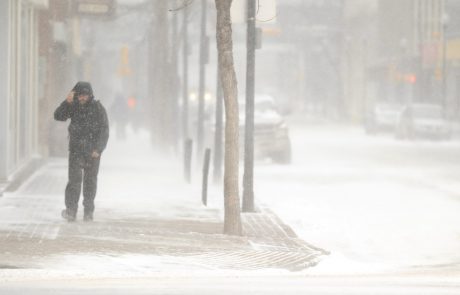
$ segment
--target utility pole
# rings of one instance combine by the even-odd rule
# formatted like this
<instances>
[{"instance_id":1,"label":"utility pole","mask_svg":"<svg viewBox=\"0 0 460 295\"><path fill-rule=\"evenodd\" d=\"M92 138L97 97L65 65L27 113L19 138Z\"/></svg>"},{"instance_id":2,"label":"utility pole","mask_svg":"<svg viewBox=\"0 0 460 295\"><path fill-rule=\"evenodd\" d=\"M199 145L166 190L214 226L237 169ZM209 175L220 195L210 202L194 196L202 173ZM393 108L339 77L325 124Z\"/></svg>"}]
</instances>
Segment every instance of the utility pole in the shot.
<instances>
[{"instance_id":1,"label":"utility pole","mask_svg":"<svg viewBox=\"0 0 460 295\"><path fill-rule=\"evenodd\" d=\"M199 77L198 110L197 139L197 159L201 159L201 154L203 149L203 145L204 115L204 110L205 82L205 78L206 71L205 67L207 63L207 43L206 29L207 13L207 0L201 0L201 24L200 45L199 68Z\"/></svg>"},{"instance_id":2,"label":"utility pole","mask_svg":"<svg viewBox=\"0 0 460 295\"><path fill-rule=\"evenodd\" d=\"M188 44L188 13L189 9L187 5L183 9L183 21L182 25L183 41L183 90L182 113L182 136L184 143L188 139L189 135L188 128L188 73L188 55L189 51Z\"/></svg>"},{"instance_id":3,"label":"utility pole","mask_svg":"<svg viewBox=\"0 0 460 295\"><path fill-rule=\"evenodd\" d=\"M213 177L214 183L219 183L222 179L222 155L223 147L222 149L223 137L223 99L222 86L220 78L220 73L218 68L217 70L216 100L215 123L214 147L213 170Z\"/></svg>"},{"instance_id":4,"label":"utility pole","mask_svg":"<svg viewBox=\"0 0 460 295\"><path fill-rule=\"evenodd\" d=\"M242 212L254 212L254 193L253 189L254 159L254 109L255 75L255 64L256 30L255 26L256 6L256 0L247 0L247 61L246 84L246 100L245 133L244 171L243 182L243 202Z\"/></svg>"},{"instance_id":5,"label":"utility pole","mask_svg":"<svg viewBox=\"0 0 460 295\"><path fill-rule=\"evenodd\" d=\"M426 99L424 98L423 84L423 50L422 50L424 43L423 25L422 20L423 15L421 7L421 3L419 1L417 12L417 39L418 43L417 46L418 50L417 73L417 81L418 81L415 85L414 89L413 96L409 102L409 106L411 106L415 99L413 99L417 97L422 100Z\"/></svg>"},{"instance_id":6,"label":"utility pole","mask_svg":"<svg viewBox=\"0 0 460 295\"><path fill-rule=\"evenodd\" d=\"M0 69L0 95L2 98L0 101L0 136L2 139L0 142L0 182L5 182L8 180L9 172L8 162L9 132L9 122L10 116L9 109L9 105L10 100L8 90L8 82L9 71L7 66L1 66ZM4 49L3 45L8 45L9 39L10 22L9 21L9 12L14 2L9 1L0 1L0 44ZM8 65L8 50L0 50L0 63L3 65ZM46 121L40 116L40 121ZM0 191L0 197L1 195L1 189Z\"/></svg>"},{"instance_id":7,"label":"utility pole","mask_svg":"<svg viewBox=\"0 0 460 295\"><path fill-rule=\"evenodd\" d=\"M446 51L447 47L447 27L449 19L449 17L445 11L446 7L444 7L444 12L442 16L442 51L442 104L444 116L447 118L447 110L448 108L446 88L447 88L447 55ZM444 5L446 5L447 0L446 2L445 0Z\"/></svg>"},{"instance_id":8,"label":"utility pole","mask_svg":"<svg viewBox=\"0 0 460 295\"><path fill-rule=\"evenodd\" d=\"M445 28L445 24L443 24L443 30L444 30L442 38L442 87L442 105L444 116L446 116L447 110L447 106L446 87L446 43Z\"/></svg>"},{"instance_id":9,"label":"utility pole","mask_svg":"<svg viewBox=\"0 0 460 295\"><path fill-rule=\"evenodd\" d=\"M178 29L178 15L174 11L172 19L172 40L171 44L172 46L171 54L172 54L171 58L172 78L170 82L170 86L173 97L173 116L172 120L173 126L173 139L172 139L175 152L177 155L178 149L178 141L180 132L179 130L180 126L179 119L179 90L177 86L179 83L178 56L179 54ZM175 5L178 1L174 1Z\"/></svg>"}]
</instances>

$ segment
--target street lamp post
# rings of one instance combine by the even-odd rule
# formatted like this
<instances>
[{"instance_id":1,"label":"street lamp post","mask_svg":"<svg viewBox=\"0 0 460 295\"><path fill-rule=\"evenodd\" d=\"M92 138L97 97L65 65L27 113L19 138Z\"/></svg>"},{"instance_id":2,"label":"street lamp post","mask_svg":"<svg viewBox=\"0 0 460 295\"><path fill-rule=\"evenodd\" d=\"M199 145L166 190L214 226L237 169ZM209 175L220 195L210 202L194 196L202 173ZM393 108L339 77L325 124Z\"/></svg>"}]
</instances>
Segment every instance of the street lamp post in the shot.
<instances>
[{"instance_id":1,"label":"street lamp post","mask_svg":"<svg viewBox=\"0 0 460 295\"><path fill-rule=\"evenodd\" d=\"M445 117L446 116L447 108L447 61L446 55L447 56L446 52L447 46L447 27L449 19L449 16L445 13L442 17L442 30L443 28L442 37L442 105L444 113Z\"/></svg>"},{"instance_id":2,"label":"street lamp post","mask_svg":"<svg viewBox=\"0 0 460 295\"><path fill-rule=\"evenodd\" d=\"M208 43L206 34L207 12L207 0L201 0L201 19L200 42L199 67L199 76L198 111L197 141L197 157L199 160L203 157L201 155L204 143L204 112L205 104L204 100L205 92L206 70L207 59L207 47Z\"/></svg>"},{"instance_id":3,"label":"street lamp post","mask_svg":"<svg viewBox=\"0 0 460 295\"><path fill-rule=\"evenodd\" d=\"M245 133L244 171L243 180L243 201L242 212L254 212L254 193L253 189L254 185L254 114L255 64L255 54L256 46L255 42L256 34L256 0L247 0L247 61L246 84L246 100Z\"/></svg>"}]
</instances>

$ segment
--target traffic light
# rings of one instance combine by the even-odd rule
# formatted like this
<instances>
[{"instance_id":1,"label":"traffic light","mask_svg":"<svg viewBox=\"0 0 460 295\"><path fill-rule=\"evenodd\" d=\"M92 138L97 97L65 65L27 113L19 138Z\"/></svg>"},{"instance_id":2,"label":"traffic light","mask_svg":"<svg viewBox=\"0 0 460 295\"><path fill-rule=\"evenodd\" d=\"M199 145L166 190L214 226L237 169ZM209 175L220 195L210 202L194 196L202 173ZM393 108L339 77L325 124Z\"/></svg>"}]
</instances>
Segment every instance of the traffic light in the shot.
<instances>
[{"instance_id":1,"label":"traffic light","mask_svg":"<svg viewBox=\"0 0 460 295\"><path fill-rule=\"evenodd\" d=\"M128 99L127 103L129 108L132 109L134 109L136 105L136 100L134 96L130 96Z\"/></svg>"},{"instance_id":2,"label":"traffic light","mask_svg":"<svg viewBox=\"0 0 460 295\"><path fill-rule=\"evenodd\" d=\"M414 84L416 83L417 78L415 74L406 74L404 78L404 79L407 83Z\"/></svg>"},{"instance_id":3,"label":"traffic light","mask_svg":"<svg viewBox=\"0 0 460 295\"><path fill-rule=\"evenodd\" d=\"M120 56L120 63L118 69L118 75L122 77L129 76L133 73L132 72L129 63L129 49L127 46L123 46L121 49Z\"/></svg>"}]
</instances>

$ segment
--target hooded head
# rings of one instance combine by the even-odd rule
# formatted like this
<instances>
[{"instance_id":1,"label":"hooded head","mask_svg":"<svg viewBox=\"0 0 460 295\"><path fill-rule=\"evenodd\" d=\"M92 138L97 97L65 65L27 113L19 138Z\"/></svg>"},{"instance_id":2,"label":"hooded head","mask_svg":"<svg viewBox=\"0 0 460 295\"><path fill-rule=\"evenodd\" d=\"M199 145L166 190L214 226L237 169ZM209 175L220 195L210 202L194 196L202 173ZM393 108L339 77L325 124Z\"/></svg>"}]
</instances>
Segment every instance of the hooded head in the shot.
<instances>
[{"instance_id":1,"label":"hooded head","mask_svg":"<svg viewBox=\"0 0 460 295\"><path fill-rule=\"evenodd\" d=\"M75 91L75 95L78 97L80 95L88 95L89 97L89 99L93 99L94 97L92 88L90 83L89 82L79 81L74 87L72 90Z\"/></svg>"}]
</instances>

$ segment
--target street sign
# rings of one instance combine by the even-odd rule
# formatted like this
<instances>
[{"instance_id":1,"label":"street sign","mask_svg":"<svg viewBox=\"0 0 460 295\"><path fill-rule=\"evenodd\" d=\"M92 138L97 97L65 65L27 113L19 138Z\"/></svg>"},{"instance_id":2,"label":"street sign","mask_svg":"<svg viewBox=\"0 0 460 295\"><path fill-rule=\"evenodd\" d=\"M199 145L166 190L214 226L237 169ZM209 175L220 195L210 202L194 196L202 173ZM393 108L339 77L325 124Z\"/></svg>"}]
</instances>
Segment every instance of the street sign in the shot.
<instances>
[{"instance_id":1,"label":"street sign","mask_svg":"<svg viewBox=\"0 0 460 295\"><path fill-rule=\"evenodd\" d=\"M459 39L455 39L447 41L446 56L447 59L450 60L460 60L460 37Z\"/></svg>"},{"instance_id":2,"label":"street sign","mask_svg":"<svg viewBox=\"0 0 460 295\"><path fill-rule=\"evenodd\" d=\"M277 18L277 0L261 0L257 1L258 5L256 8L257 10L256 17L256 21L260 23L271 24L275 23Z\"/></svg>"},{"instance_id":3,"label":"street sign","mask_svg":"<svg viewBox=\"0 0 460 295\"><path fill-rule=\"evenodd\" d=\"M36 7L34 8L44 9L48 9L49 7L49 1L47 0L29 0L30 3Z\"/></svg>"},{"instance_id":4,"label":"street sign","mask_svg":"<svg viewBox=\"0 0 460 295\"><path fill-rule=\"evenodd\" d=\"M248 0L234 0L232 1L231 10L231 16L232 24L242 24L246 23L246 17L247 19L246 12L246 1Z\"/></svg>"},{"instance_id":5,"label":"street sign","mask_svg":"<svg viewBox=\"0 0 460 295\"><path fill-rule=\"evenodd\" d=\"M74 2L74 13L84 16L113 16L115 11L115 5L116 5L114 0L78 0Z\"/></svg>"},{"instance_id":6,"label":"street sign","mask_svg":"<svg viewBox=\"0 0 460 295\"><path fill-rule=\"evenodd\" d=\"M132 73L132 71L129 64L129 49L127 46L123 46L120 51L120 63L118 69L118 75L121 77L126 77L131 75Z\"/></svg>"},{"instance_id":7,"label":"street sign","mask_svg":"<svg viewBox=\"0 0 460 295\"><path fill-rule=\"evenodd\" d=\"M262 47L262 40L263 32L261 28L256 28L255 49L261 49Z\"/></svg>"}]
</instances>

